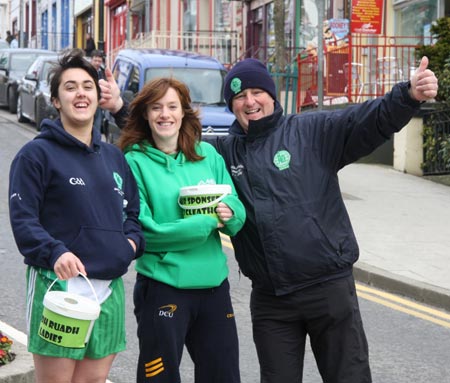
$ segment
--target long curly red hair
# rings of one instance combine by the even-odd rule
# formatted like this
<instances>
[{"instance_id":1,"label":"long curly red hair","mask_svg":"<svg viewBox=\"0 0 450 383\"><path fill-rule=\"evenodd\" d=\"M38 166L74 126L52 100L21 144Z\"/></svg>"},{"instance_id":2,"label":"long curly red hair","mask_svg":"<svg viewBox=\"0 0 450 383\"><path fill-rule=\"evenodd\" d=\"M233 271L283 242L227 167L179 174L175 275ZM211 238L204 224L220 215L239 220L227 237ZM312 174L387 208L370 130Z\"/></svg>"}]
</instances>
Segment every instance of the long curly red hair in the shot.
<instances>
[{"instance_id":1,"label":"long curly red hair","mask_svg":"<svg viewBox=\"0 0 450 383\"><path fill-rule=\"evenodd\" d=\"M191 105L191 100L188 87L182 82L174 78L156 78L145 84L141 91L138 93L129 106L129 113L126 124L122 132L117 145L123 150L134 144L138 144L143 145L145 140L156 147L148 122L144 117L149 105L153 104L162 98L170 88L174 89L178 94L184 114L182 125L179 132L178 143L178 149L183 152L186 157L189 161L198 161L204 158L198 154L195 149L197 144L201 139L202 129L198 110L194 110Z\"/></svg>"}]
</instances>

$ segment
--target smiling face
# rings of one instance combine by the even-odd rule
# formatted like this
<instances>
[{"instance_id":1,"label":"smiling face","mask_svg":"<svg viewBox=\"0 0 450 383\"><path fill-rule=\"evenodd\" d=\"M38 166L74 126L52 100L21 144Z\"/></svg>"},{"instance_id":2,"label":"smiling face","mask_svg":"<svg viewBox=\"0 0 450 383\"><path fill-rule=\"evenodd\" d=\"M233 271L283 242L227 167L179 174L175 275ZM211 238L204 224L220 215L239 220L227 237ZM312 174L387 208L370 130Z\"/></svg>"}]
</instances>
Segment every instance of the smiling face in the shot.
<instances>
[{"instance_id":1,"label":"smiling face","mask_svg":"<svg viewBox=\"0 0 450 383\"><path fill-rule=\"evenodd\" d=\"M152 135L157 147L161 150L167 153L175 152L177 149L179 132L181 127L184 114L179 95L174 88L168 88L168 89L164 96L147 107L145 117L149 124Z\"/></svg>"},{"instance_id":2,"label":"smiling face","mask_svg":"<svg viewBox=\"0 0 450 383\"><path fill-rule=\"evenodd\" d=\"M92 127L93 119L95 113L98 105L98 95L94 80L85 70L78 68L72 68L65 70L62 74L58 89L58 97L53 99L53 104L59 111L62 123L66 127L84 125Z\"/></svg>"},{"instance_id":3,"label":"smiling face","mask_svg":"<svg viewBox=\"0 0 450 383\"><path fill-rule=\"evenodd\" d=\"M232 110L244 131L247 132L250 119L251 120L258 120L274 113L274 100L270 95L270 94L263 90L258 88L248 88L236 95L232 100Z\"/></svg>"}]
</instances>

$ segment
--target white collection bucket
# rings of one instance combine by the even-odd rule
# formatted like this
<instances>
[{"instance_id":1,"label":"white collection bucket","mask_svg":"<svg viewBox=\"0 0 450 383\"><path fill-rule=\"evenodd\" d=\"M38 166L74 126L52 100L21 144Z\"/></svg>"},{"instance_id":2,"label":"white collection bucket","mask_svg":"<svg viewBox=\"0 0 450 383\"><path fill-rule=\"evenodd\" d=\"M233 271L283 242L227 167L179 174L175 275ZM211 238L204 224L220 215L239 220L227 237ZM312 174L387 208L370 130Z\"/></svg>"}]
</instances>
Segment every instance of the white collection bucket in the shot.
<instances>
[{"instance_id":1,"label":"white collection bucket","mask_svg":"<svg viewBox=\"0 0 450 383\"><path fill-rule=\"evenodd\" d=\"M227 195L231 194L231 186L226 184L217 184L213 185L207 184L209 185L201 185L182 187L180 190L178 202L180 207L184 210L184 218L199 214L209 215L218 219L216 211L217 204Z\"/></svg>"},{"instance_id":2,"label":"white collection bucket","mask_svg":"<svg viewBox=\"0 0 450 383\"><path fill-rule=\"evenodd\" d=\"M85 279L93 291L96 301L90 299L73 293L62 291L50 291L57 279L54 280L48 289L44 297L44 308L39 330L39 336L49 342L63 347L74 348L84 348L89 339L94 324L100 313L100 306L94 289L88 278L80 273Z\"/></svg>"}]
</instances>

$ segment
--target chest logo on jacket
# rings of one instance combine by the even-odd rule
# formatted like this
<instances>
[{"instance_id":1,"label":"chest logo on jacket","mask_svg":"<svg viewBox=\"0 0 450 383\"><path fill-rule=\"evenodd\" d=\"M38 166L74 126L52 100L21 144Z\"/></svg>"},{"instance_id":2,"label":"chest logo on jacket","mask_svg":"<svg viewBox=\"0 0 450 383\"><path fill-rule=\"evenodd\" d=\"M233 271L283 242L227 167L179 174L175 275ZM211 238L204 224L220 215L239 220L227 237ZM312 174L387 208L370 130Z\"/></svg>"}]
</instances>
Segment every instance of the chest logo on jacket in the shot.
<instances>
[{"instance_id":1,"label":"chest logo on jacket","mask_svg":"<svg viewBox=\"0 0 450 383\"><path fill-rule=\"evenodd\" d=\"M230 169L232 177L237 177L242 175L243 174L244 166L241 164L235 166L231 164Z\"/></svg>"},{"instance_id":2,"label":"chest logo on jacket","mask_svg":"<svg viewBox=\"0 0 450 383\"><path fill-rule=\"evenodd\" d=\"M123 180L121 176L116 172L115 173L114 171L113 176L118 188L121 189L122 189L123 184Z\"/></svg>"},{"instance_id":3,"label":"chest logo on jacket","mask_svg":"<svg viewBox=\"0 0 450 383\"><path fill-rule=\"evenodd\" d=\"M116 183L117 187L114 188L114 189L119 195L123 196L124 194L123 190L122 189L123 184L123 180L121 176L118 173L114 172L113 175L113 177Z\"/></svg>"},{"instance_id":4,"label":"chest logo on jacket","mask_svg":"<svg viewBox=\"0 0 450 383\"><path fill-rule=\"evenodd\" d=\"M274 157L273 162L278 169L280 170L284 170L289 168L290 164L291 156L289 152L285 150L281 150L276 153Z\"/></svg>"},{"instance_id":5,"label":"chest logo on jacket","mask_svg":"<svg viewBox=\"0 0 450 383\"><path fill-rule=\"evenodd\" d=\"M86 186L84 180L80 177L72 177L69 179L69 183L72 185Z\"/></svg>"}]
</instances>

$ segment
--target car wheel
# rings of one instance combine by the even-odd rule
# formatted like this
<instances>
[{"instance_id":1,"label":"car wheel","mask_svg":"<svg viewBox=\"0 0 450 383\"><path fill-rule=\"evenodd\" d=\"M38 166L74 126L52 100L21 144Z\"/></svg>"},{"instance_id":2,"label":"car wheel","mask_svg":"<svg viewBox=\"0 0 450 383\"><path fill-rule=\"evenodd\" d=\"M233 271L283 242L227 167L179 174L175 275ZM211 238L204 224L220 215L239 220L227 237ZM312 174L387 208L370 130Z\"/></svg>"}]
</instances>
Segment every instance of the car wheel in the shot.
<instances>
[{"instance_id":1,"label":"car wheel","mask_svg":"<svg viewBox=\"0 0 450 383\"><path fill-rule=\"evenodd\" d=\"M8 93L8 106L10 113L16 113L17 109L17 91L12 87L10 87Z\"/></svg>"},{"instance_id":2,"label":"car wheel","mask_svg":"<svg viewBox=\"0 0 450 383\"><path fill-rule=\"evenodd\" d=\"M35 119L36 129L37 131L41 131L41 123L44 118L45 118L43 110L41 106L40 105L36 105L35 114Z\"/></svg>"},{"instance_id":3,"label":"car wheel","mask_svg":"<svg viewBox=\"0 0 450 383\"><path fill-rule=\"evenodd\" d=\"M22 103L20 95L20 93L17 99L17 113L16 111L18 122L27 122L28 120L24 115L23 117L22 110Z\"/></svg>"},{"instance_id":4,"label":"car wheel","mask_svg":"<svg viewBox=\"0 0 450 383\"><path fill-rule=\"evenodd\" d=\"M113 138L111 134L110 133L109 124L107 119L103 119L102 126L102 134L104 135L105 139L105 141L112 144L113 143Z\"/></svg>"}]
</instances>

